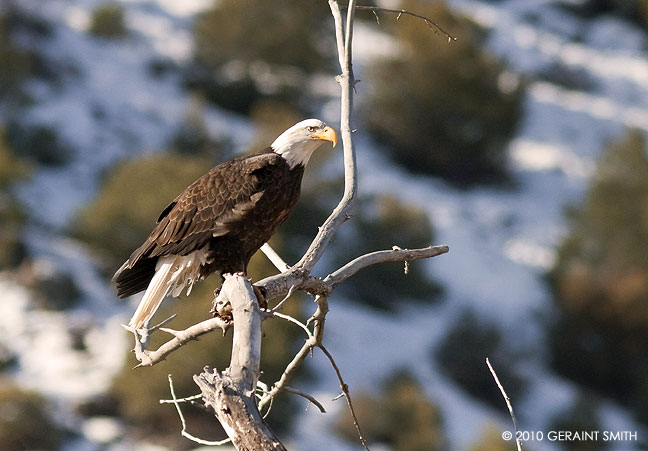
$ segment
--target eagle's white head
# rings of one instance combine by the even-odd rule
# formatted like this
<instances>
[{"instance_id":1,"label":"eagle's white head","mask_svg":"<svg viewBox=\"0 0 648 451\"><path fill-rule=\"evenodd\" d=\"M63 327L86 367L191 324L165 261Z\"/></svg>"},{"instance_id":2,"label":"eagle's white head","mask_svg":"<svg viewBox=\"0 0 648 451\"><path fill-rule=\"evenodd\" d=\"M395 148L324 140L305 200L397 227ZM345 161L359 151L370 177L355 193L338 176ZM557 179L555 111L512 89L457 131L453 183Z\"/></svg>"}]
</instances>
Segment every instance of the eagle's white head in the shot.
<instances>
[{"instance_id":1,"label":"eagle's white head","mask_svg":"<svg viewBox=\"0 0 648 451\"><path fill-rule=\"evenodd\" d=\"M337 136L334 130L318 119L307 119L296 124L285 131L273 142L271 146L274 152L282 156L288 163L291 169L298 165L305 166L313 153L324 141L330 141L335 147L337 140Z\"/></svg>"}]
</instances>

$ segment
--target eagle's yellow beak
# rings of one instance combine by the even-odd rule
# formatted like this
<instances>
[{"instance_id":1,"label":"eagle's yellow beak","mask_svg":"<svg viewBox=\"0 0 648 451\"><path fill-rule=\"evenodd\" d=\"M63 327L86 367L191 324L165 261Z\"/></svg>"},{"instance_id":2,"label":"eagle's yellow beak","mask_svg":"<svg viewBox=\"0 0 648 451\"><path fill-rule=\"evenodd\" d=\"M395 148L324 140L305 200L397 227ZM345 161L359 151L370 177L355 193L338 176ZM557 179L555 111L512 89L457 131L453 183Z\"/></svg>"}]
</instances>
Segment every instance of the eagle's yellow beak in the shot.
<instances>
[{"instance_id":1,"label":"eagle's yellow beak","mask_svg":"<svg viewBox=\"0 0 648 451\"><path fill-rule=\"evenodd\" d=\"M337 135L334 129L328 126L327 126L319 133L311 134L310 137L331 142L334 148L336 146L337 140Z\"/></svg>"}]
</instances>

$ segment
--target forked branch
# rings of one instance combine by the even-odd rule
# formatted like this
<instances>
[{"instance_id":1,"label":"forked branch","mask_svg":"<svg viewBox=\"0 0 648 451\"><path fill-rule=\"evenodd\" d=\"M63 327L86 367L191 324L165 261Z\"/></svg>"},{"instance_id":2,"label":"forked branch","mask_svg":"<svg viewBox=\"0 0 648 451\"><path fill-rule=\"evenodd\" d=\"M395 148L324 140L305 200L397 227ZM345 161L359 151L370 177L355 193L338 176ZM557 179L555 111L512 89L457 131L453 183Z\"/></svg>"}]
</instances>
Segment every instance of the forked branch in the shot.
<instances>
[{"instance_id":1,"label":"forked branch","mask_svg":"<svg viewBox=\"0 0 648 451\"><path fill-rule=\"evenodd\" d=\"M341 109L340 133L343 146L345 185L343 197L331 214L320 228L318 233L306 252L295 266L298 270L310 272L314 266L323 254L326 247L341 224L351 216L357 193L357 168L352 136L351 119L351 114L353 106L353 89L355 82L352 67L352 41L355 0L349 2L346 18L346 29L345 29L338 3L334 0L329 0L329 5L335 21L336 37L341 72L337 79L341 89L340 105Z\"/></svg>"},{"instance_id":2,"label":"forked branch","mask_svg":"<svg viewBox=\"0 0 648 451\"><path fill-rule=\"evenodd\" d=\"M378 251L360 256L346 264L322 279L313 276L306 272L290 270L284 273L269 277L255 284L258 287L263 289L267 300L271 300L280 296L286 297L295 290L306 291L314 295L327 296L338 286L347 279L362 269L379 263L399 261L407 262L434 257L448 252L448 246L440 245L417 249L403 249L395 247L394 249ZM151 366L164 360L170 354L188 343L209 332L220 329L225 333L231 326L231 322L215 317L201 322L181 331L164 328L159 329L173 335L173 338L162 345L155 351L146 350L143 342L136 339L135 356L140 363L136 366Z\"/></svg>"},{"instance_id":3,"label":"forked branch","mask_svg":"<svg viewBox=\"0 0 648 451\"><path fill-rule=\"evenodd\" d=\"M258 384L261 343L261 322L265 317L281 315L274 311L261 312L249 281L239 274L227 276L219 296L231 303L234 329L232 356L229 367L223 371L207 369L193 378L201 389L203 401L212 408L236 448L242 450L281 450L285 449L265 423L259 412L281 391L297 392L286 384L314 348L320 348L334 367L363 446L368 449L356 418L348 389L332 356L322 344L328 304L327 297L339 284L363 268L375 264L390 261L409 261L436 256L448 252L447 246L435 246L412 250L396 248L364 255L351 261L323 279L313 277L310 272L322 255L337 229L351 216L357 193L357 170L352 136L351 117L355 81L352 68L352 45L354 12L357 8L355 0L348 2L345 24L337 0L328 0L334 18L341 73L337 78L341 88L341 110L340 133L344 154L345 189L342 199L326 221L304 255L296 265L290 268L274 254L273 261L282 272L255 284L268 300L283 296L295 289L306 291L316 296L317 309L304 329L308 338L279 379L270 390L265 389L257 407L255 395ZM223 326L217 317L182 331L165 330L175 336L155 352L142 351L139 355L146 359L146 364L153 364L198 335ZM300 392L298 394L314 402L314 398ZM434 23L425 18L427 24ZM265 249L272 256L271 250Z\"/></svg>"},{"instance_id":4,"label":"forked branch","mask_svg":"<svg viewBox=\"0 0 648 451\"><path fill-rule=\"evenodd\" d=\"M219 295L227 299L232 307L233 325L234 331L233 335L232 354L229 367L221 372L207 368L198 375L194 376L194 380L201 390L203 402L212 408L216 416L237 450L280 451L286 449L267 425L260 414L256 403L255 394L260 371L259 367L262 335L261 325L262 317L257 300L249 280L240 274L225 275L225 280Z\"/></svg>"},{"instance_id":5,"label":"forked branch","mask_svg":"<svg viewBox=\"0 0 648 451\"><path fill-rule=\"evenodd\" d=\"M156 351L150 351L145 349L145 343L139 339L137 333L135 333L135 346L134 350L136 359L140 362L136 367L147 366L151 366L166 359L167 356L184 345L213 330L220 329L225 333L227 329L231 326L231 323L218 317L205 320L180 331L167 328L159 328L159 330L169 333L175 337L161 345Z\"/></svg>"}]
</instances>

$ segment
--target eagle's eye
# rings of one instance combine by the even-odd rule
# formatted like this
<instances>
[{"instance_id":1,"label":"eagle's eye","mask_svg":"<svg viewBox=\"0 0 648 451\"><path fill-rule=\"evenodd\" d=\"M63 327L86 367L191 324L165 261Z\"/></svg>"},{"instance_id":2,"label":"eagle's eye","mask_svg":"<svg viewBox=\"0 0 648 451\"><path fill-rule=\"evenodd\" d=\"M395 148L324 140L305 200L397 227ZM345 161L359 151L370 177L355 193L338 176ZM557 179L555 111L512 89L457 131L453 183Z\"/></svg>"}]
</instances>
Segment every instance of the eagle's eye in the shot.
<instances>
[{"instance_id":1,"label":"eagle's eye","mask_svg":"<svg viewBox=\"0 0 648 451\"><path fill-rule=\"evenodd\" d=\"M314 132L316 128L313 126L308 126L307 129L308 132L310 133Z\"/></svg>"}]
</instances>

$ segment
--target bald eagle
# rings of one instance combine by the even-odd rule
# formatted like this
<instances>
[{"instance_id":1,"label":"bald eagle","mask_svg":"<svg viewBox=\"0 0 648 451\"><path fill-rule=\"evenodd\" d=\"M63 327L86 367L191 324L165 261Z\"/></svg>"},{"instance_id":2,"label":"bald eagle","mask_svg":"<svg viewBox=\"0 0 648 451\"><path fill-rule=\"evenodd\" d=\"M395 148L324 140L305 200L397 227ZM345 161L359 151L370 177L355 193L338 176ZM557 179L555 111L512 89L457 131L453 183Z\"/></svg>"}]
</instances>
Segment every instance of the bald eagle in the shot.
<instances>
[{"instance_id":1,"label":"bald eagle","mask_svg":"<svg viewBox=\"0 0 648 451\"><path fill-rule=\"evenodd\" d=\"M287 129L267 148L256 154L232 159L213 168L189 186L162 211L155 227L146 240L114 274L118 296L122 298L147 290L128 325L135 329L145 329L166 295L178 296L185 288L188 295L195 282L215 272L226 273L246 272L250 258L288 217L295 207L299 196L304 168L312 154L325 140L335 145L338 137L333 129L317 119L307 119Z\"/></svg>"}]
</instances>

